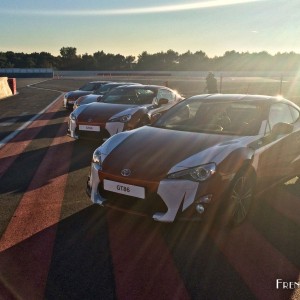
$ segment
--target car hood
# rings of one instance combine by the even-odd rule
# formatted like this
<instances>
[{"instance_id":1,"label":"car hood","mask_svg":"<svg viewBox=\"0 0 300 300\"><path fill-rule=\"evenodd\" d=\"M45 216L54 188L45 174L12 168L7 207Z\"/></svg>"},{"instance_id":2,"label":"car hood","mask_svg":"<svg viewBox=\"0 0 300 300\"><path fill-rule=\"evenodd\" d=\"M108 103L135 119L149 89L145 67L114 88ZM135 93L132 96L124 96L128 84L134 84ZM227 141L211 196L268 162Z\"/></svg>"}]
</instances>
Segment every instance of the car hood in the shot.
<instances>
[{"instance_id":1,"label":"car hood","mask_svg":"<svg viewBox=\"0 0 300 300\"><path fill-rule=\"evenodd\" d=\"M92 94L91 95L87 95L82 97L77 100L77 102L79 105L88 104L93 102L97 102L97 100L99 96L100 95L96 95Z\"/></svg>"},{"instance_id":2,"label":"car hood","mask_svg":"<svg viewBox=\"0 0 300 300\"><path fill-rule=\"evenodd\" d=\"M101 103L96 102L85 106L85 109L81 112L77 118L78 122L85 122L89 119L92 119L92 123L101 123L106 122L113 116L123 111L129 110L128 111L129 113L132 108L135 108L138 106L134 105L129 105L117 104Z\"/></svg>"},{"instance_id":3,"label":"car hood","mask_svg":"<svg viewBox=\"0 0 300 300\"><path fill-rule=\"evenodd\" d=\"M169 173L211 162L218 162L223 160L227 156L235 149L246 145L254 139L253 137L242 137L223 135L186 132L162 129L148 126L145 126L128 133L128 137L121 136L122 142L115 147L106 157L103 163L103 171L117 175L125 168L131 170L132 177L143 180L161 180ZM117 144L115 140L111 142ZM114 139L118 138L117 134Z\"/></svg>"}]
</instances>

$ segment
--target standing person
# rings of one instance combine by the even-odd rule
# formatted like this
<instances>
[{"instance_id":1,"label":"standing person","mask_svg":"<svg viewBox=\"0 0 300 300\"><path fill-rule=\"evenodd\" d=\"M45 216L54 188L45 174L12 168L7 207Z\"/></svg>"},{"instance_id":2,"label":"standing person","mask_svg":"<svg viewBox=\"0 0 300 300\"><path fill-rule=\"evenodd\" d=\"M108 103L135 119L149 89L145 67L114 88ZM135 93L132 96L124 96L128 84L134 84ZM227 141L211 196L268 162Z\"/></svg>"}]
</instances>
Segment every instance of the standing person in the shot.
<instances>
[{"instance_id":1,"label":"standing person","mask_svg":"<svg viewBox=\"0 0 300 300\"><path fill-rule=\"evenodd\" d=\"M211 72L209 72L206 78L206 86L204 91L210 94L218 93L217 85L217 81L213 73Z\"/></svg>"}]
</instances>

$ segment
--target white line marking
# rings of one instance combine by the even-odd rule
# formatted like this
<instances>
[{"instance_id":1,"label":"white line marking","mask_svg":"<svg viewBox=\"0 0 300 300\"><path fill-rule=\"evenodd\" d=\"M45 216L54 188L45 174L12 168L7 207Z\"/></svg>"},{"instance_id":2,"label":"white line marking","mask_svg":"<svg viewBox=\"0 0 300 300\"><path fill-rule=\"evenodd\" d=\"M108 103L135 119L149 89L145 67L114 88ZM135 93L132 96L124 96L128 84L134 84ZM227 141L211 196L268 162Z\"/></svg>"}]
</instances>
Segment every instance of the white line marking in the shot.
<instances>
[{"instance_id":1,"label":"white line marking","mask_svg":"<svg viewBox=\"0 0 300 300\"><path fill-rule=\"evenodd\" d=\"M57 101L59 100L63 93L62 93L52 102L44 109L34 116L28 121L22 125L17 129L9 135L2 140L0 142L0 149L1 149L12 139L16 136L23 130L27 127L43 114L46 111ZM40 87L39 89L41 89Z\"/></svg>"},{"instance_id":2,"label":"white line marking","mask_svg":"<svg viewBox=\"0 0 300 300\"><path fill-rule=\"evenodd\" d=\"M48 81L51 79L49 78L44 80L43 80L33 83L27 85L25 86L30 87L36 84L37 84Z\"/></svg>"},{"instance_id":3,"label":"white line marking","mask_svg":"<svg viewBox=\"0 0 300 300\"><path fill-rule=\"evenodd\" d=\"M31 84L27 85L26 87L35 89L39 89L43 90L52 91L63 93L64 93L63 91L51 89L36 87L32 86L43 82L49 81L49 79L46 80L44 80Z\"/></svg>"},{"instance_id":4,"label":"white line marking","mask_svg":"<svg viewBox=\"0 0 300 300\"><path fill-rule=\"evenodd\" d=\"M0 126L4 126L4 127L12 125L19 119L17 118L13 118L11 119L7 122L0 123Z\"/></svg>"}]
</instances>

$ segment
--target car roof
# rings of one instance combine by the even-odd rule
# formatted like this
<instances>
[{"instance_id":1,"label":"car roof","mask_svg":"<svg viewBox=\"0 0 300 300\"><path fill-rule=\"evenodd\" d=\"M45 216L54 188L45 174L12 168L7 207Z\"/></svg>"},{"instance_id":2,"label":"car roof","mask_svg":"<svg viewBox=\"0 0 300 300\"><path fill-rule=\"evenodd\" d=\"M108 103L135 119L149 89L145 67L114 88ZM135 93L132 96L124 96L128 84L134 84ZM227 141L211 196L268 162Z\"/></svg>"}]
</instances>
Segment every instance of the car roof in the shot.
<instances>
[{"instance_id":1,"label":"car roof","mask_svg":"<svg viewBox=\"0 0 300 300\"><path fill-rule=\"evenodd\" d=\"M139 85L139 86L141 85L137 83L127 82L110 82L104 85L114 86L121 85L125 85L123 86L127 85Z\"/></svg>"},{"instance_id":2,"label":"car roof","mask_svg":"<svg viewBox=\"0 0 300 300\"><path fill-rule=\"evenodd\" d=\"M172 89L169 88L164 86L154 85L149 85L137 84L133 84L131 85L126 85L115 88L117 89L121 88L130 89L138 88L149 89L159 89L164 88L170 90Z\"/></svg>"},{"instance_id":3,"label":"car roof","mask_svg":"<svg viewBox=\"0 0 300 300\"><path fill-rule=\"evenodd\" d=\"M105 84L106 83L110 83L110 81L90 81L92 82L88 82L94 84L101 83Z\"/></svg>"},{"instance_id":4,"label":"car roof","mask_svg":"<svg viewBox=\"0 0 300 300\"><path fill-rule=\"evenodd\" d=\"M197 99L200 101L209 102L213 101L218 102L244 101L248 101L263 102L271 104L272 103L283 102L287 104L291 105L298 109L300 108L295 104L295 103L280 96L257 95L244 94L203 94L199 95L196 95L189 98L190 99Z\"/></svg>"}]
</instances>

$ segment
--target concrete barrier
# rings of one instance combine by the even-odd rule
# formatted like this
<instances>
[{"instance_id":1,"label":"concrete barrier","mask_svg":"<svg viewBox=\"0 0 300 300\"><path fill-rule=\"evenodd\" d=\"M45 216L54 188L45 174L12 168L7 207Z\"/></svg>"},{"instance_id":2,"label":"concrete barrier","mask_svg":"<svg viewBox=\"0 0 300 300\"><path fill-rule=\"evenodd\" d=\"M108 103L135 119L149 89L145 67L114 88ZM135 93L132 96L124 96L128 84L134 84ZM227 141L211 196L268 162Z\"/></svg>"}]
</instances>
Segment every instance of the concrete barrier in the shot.
<instances>
[{"instance_id":1,"label":"concrete barrier","mask_svg":"<svg viewBox=\"0 0 300 300\"><path fill-rule=\"evenodd\" d=\"M7 77L0 77L0 99L2 99L7 97L13 95L10 86L9 88L8 79Z\"/></svg>"},{"instance_id":2,"label":"concrete barrier","mask_svg":"<svg viewBox=\"0 0 300 300\"><path fill-rule=\"evenodd\" d=\"M16 78L8 78L8 84L11 90L13 95L15 95L17 92L17 85Z\"/></svg>"}]
</instances>

